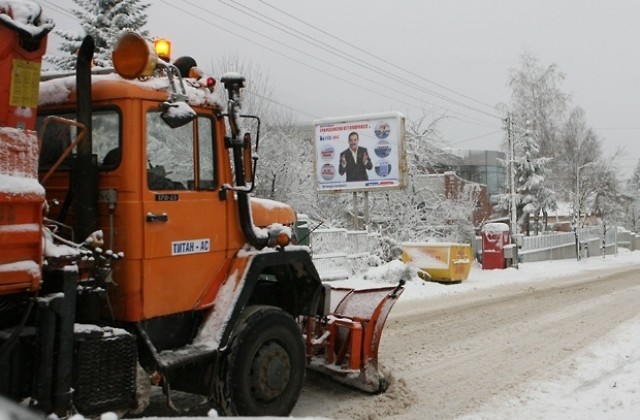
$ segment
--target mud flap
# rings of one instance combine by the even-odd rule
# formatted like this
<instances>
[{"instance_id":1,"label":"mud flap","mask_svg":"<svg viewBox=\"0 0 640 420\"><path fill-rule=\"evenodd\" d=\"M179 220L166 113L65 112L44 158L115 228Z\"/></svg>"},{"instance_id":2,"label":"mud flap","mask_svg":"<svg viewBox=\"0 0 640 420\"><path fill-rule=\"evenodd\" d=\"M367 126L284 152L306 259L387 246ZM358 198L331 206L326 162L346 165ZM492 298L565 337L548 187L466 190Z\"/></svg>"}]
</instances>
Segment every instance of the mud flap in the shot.
<instances>
[{"instance_id":1,"label":"mud flap","mask_svg":"<svg viewBox=\"0 0 640 420\"><path fill-rule=\"evenodd\" d=\"M331 288L331 300L334 304L330 314L322 319L308 318L306 326L306 336L308 367L318 371L330 375L333 379L366 392L375 393L385 392L388 384L378 367L378 349L383 328L389 312L404 289L401 282L398 286L361 290L338 288Z\"/></svg>"}]
</instances>

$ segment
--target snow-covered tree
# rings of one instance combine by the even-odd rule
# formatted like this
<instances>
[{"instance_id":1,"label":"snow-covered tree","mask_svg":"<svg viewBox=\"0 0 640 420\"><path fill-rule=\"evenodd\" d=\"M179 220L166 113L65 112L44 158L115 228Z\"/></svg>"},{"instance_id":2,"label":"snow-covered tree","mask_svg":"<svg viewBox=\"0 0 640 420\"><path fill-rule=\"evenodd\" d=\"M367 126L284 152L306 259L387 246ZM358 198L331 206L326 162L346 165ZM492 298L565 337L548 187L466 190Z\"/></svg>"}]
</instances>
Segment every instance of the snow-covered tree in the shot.
<instances>
[{"instance_id":1,"label":"snow-covered tree","mask_svg":"<svg viewBox=\"0 0 640 420\"><path fill-rule=\"evenodd\" d=\"M443 115L433 117L432 111L423 111L422 115L416 120L406 120L405 144L407 157L408 171L411 174L433 172L429 170L439 165L439 161L436 157L442 154L442 142L441 135L438 129L438 123L447 117Z\"/></svg>"},{"instance_id":2,"label":"snow-covered tree","mask_svg":"<svg viewBox=\"0 0 640 420\"><path fill-rule=\"evenodd\" d=\"M538 59L529 53L524 53L521 57L521 64L519 69L511 69L508 83L511 90L511 102L509 107L515 124L515 131L524 132L526 128L538 144L539 156L553 157L557 155L558 136L566 114L566 109L570 96L562 91L560 86L565 76L554 63L545 68L540 64ZM524 126L525 122L528 126Z\"/></svg>"},{"instance_id":3,"label":"snow-covered tree","mask_svg":"<svg viewBox=\"0 0 640 420\"><path fill-rule=\"evenodd\" d=\"M372 220L385 238L394 242L413 241L425 241L431 239L455 242L469 242L473 237L474 228L472 217L478 198L477 184L461 182L457 187L448 192L445 186L444 176L455 177L454 173L434 175L428 174L434 166L438 166L441 161L435 157L443 154L439 146L442 141L439 135L437 125L444 117L429 118L426 114L416 121L407 121L405 143L407 151L408 173L408 186L403 190L376 193L372 198L371 210Z\"/></svg>"},{"instance_id":4,"label":"snow-covered tree","mask_svg":"<svg viewBox=\"0 0 640 420\"><path fill-rule=\"evenodd\" d=\"M318 198L315 189L313 173L313 132L302 127L296 125L292 119L271 119L264 129L265 134L260 141L256 195L263 197L285 202L293 206L296 210L307 214L315 220L322 220L328 224L328 220L323 217L319 218L317 203Z\"/></svg>"},{"instance_id":5,"label":"snow-covered tree","mask_svg":"<svg viewBox=\"0 0 640 420\"><path fill-rule=\"evenodd\" d=\"M521 58L520 68L510 70L509 85L511 89L510 104L502 107L510 114L508 121L514 152L512 159L515 172L516 216L522 232L530 233L529 219L533 215L535 222L535 234L540 229L538 220L542 215L543 221L542 230L546 229L546 212L556 207L556 199L554 180L547 176L548 166L558 154L558 140L569 97L559 88L564 76L554 64L544 68L530 53L525 53ZM497 209L508 211L510 207L510 195L506 194L499 198ZM508 152L509 146L506 141L503 148Z\"/></svg>"},{"instance_id":6,"label":"snow-covered tree","mask_svg":"<svg viewBox=\"0 0 640 420\"><path fill-rule=\"evenodd\" d=\"M538 157L539 150L535 137L525 133L518 145L514 165L516 173L516 192L521 197L518 204L518 222L522 228L522 233L531 234L530 220L533 215L535 223L535 234L539 233L538 219L542 214L544 222L543 231L546 227L546 214L548 210L556 208L554 191L547 187L545 182L547 171L546 166L552 158L546 157Z\"/></svg>"},{"instance_id":7,"label":"snow-covered tree","mask_svg":"<svg viewBox=\"0 0 640 420\"><path fill-rule=\"evenodd\" d=\"M557 208L555 192L547 186L546 180L549 172L548 165L552 159L548 157L539 157L539 150L537 142L532 132L526 130L522 132L517 132L514 138L514 154L513 165L515 184L516 218L519 228L519 232L531 235L530 219L534 218L534 234L538 234L540 230L545 231L547 224L547 211ZM499 202L497 208L506 211L510 211L511 201L510 193L499 195ZM539 221L542 216L542 227ZM509 167L508 162L504 164Z\"/></svg>"},{"instance_id":8,"label":"snow-covered tree","mask_svg":"<svg viewBox=\"0 0 640 420\"><path fill-rule=\"evenodd\" d=\"M627 191L629 195L633 200L629 207L627 218L630 228L635 232L640 232L640 160L639 160L630 179L627 182Z\"/></svg>"},{"instance_id":9,"label":"snow-covered tree","mask_svg":"<svg viewBox=\"0 0 640 420\"><path fill-rule=\"evenodd\" d=\"M478 184L465 182L452 173L447 174L415 175L410 177L407 188L403 190L377 194L372 208L373 220L381 234L397 242L413 241L422 242L430 240L469 243L473 238L475 229L472 218L480 192ZM451 177L453 186L447 189L444 177Z\"/></svg>"},{"instance_id":10,"label":"snow-covered tree","mask_svg":"<svg viewBox=\"0 0 640 420\"><path fill-rule=\"evenodd\" d=\"M595 177L591 179L594 199L593 211L598 214L603 225L608 226L616 225L624 223L624 210L621 204L619 194L619 182L617 178L617 172L613 164L613 160L608 161L610 162L599 165L594 173Z\"/></svg>"},{"instance_id":11,"label":"snow-covered tree","mask_svg":"<svg viewBox=\"0 0 640 420\"><path fill-rule=\"evenodd\" d=\"M578 201L583 202L585 197L589 192L590 176L596 169L593 164L602 158L602 154L599 139L595 133L587 124L584 111L580 107L575 107L570 114L562 129L559 139L559 153L556 159L557 184L559 188L564 191L566 199L575 199L575 193L579 194ZM578 174L580 175L581 182L585 187L576 193L576 186Z\"/></svg>"},{"instance_id":12,"label":"snow-covered tree","mask_svg":"<svg viewBox=\"0 0 640 420\"><path fill-rule=\"evenodd\" d=\"M75 69L77 52L84 37L88 35L93 37L96 48L94 56L94 64L101 67L111 67L111 53L118 36L125 30L135 31L144 37L148 37L148 32L144 27L147 22L146 10L150 4L139 0L73 0L78 8L71 11L79 21L83 33L75 33L59 29L54 32L62 38L60 49L61 55L45 57L46 61L59 70L70 70Z\"/></svg>"}]
</instances>

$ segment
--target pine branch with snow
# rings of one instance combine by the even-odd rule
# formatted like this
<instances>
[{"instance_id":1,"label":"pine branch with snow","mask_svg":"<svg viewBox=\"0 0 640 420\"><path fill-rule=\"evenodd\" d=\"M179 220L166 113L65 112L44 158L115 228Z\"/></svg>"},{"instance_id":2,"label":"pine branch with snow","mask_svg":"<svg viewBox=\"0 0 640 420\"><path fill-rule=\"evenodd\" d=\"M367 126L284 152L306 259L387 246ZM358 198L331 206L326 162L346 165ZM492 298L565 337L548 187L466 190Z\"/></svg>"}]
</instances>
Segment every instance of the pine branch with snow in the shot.
<instances>
[{"instance_id":1,"label":"pine branch with snow","mask_svg":"<svg viewBox=\"0 0 640 420\"><path fill-rule=\"evenodd\" d=\"M58 55L46 55L44 60L58 70L75 70L77 52L84 37L88 35L92 36L96 47L94 57L95 65L101 67L112 67L111 54L116 41L123 31L129 30L137 32L144 37L148 37L148 32L144 27L147 23L146 10L150 4L139 0L102 0L97 2L90 0L73 0L78 8L71 11L78 20L82 30L79 34L61 30L55 31L62 39Z\"/></svg>"}]
</instances>

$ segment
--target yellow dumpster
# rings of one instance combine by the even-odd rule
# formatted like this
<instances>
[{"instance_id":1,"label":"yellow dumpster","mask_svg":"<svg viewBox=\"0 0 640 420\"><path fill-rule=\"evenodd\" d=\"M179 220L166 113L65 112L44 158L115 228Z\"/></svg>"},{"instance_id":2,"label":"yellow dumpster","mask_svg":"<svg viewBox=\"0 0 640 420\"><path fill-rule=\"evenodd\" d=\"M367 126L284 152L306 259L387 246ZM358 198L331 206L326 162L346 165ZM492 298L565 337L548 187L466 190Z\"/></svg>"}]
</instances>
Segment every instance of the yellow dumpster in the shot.
<instances>
[{"instance_id":1,"label":"yellow dumpster","mask_svg":"<svg viewBox=\"0 0 640 420\"><path fill-rule=\"evenodd\" d=\"M418 274L423 280L427 280L439 282L460 282L468 277L473 259L473 253L470 245L458 243L402 243L401 247L403 251L402 258L404 262L418 268Z\"/></svg>"}]
</instances>

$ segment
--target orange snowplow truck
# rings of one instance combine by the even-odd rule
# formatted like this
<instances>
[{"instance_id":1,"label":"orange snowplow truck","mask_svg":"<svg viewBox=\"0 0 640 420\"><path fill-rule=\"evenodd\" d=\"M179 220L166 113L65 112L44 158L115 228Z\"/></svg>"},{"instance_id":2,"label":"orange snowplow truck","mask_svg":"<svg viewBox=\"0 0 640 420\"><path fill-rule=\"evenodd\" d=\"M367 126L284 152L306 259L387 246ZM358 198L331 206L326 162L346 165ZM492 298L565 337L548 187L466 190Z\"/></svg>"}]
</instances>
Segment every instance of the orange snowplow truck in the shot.
<instances>
[{"instance_id":1,"label":"orange snowplow truck","mask_svg":"<svg viewBox=\"0 0 640 420\"><path fill-rule=\"evenodd\" d=\"M33 91L31 62L38 69L47 36L20 29L39 22L23 21L9 9L0 9L0 74L2 86L0 125L0 341L0 394L28 403L43 413L96 415L106 411L134 414L145 409L152 386L161 387L171 408L178 410L172 396L173 389L206 396L223 415L287 416L298 399L308 367L320 370L343 382L372 393L384 391L386 384L378 369L378 343L387 314L402 291L402 286L368 290L332 289L322 283L307 248L296 245L295 214L288 205L251 197L259 137L259 118L241 114L239 101L245 78L234 72L220 78L226 92L226 110L216 101L215 80L202 74L191 58L159 59L151 44L135 33L124 33L113 51L114 69L92 70L93 42L88 36L79 50L76 73L35 81L39 103L20 103L16 91Z\"/></svg>"}]
</instances>

